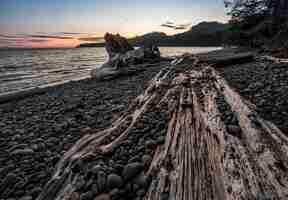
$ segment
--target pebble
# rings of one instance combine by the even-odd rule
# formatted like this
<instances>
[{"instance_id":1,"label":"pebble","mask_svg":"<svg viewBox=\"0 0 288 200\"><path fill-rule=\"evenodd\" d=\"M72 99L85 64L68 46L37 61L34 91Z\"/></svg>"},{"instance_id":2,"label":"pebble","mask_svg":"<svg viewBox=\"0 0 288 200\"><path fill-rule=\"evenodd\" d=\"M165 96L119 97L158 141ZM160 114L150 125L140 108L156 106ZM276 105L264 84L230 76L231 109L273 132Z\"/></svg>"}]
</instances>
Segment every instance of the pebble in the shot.
<instances>
[{"instance_id":1,"label":"pebble","mask_svg":"<svg viewBox=\"0 0 288 200\"><path fill-rule=\"evenodd\" d=\"M156 141L152 140L148 140L144 142L146 143L145 144L146 148L152 147L156 145L158 143Z\"/></svg>"},{"instance_id":2,"label":"pebble","mask_svg":"<svg viewBox=\"0 0 288 200\"><path fill-rule=\"evenodd\" d=\"M105 193L104 193L102 194L101 194L95 197L94 200L110 200L110 195Z\"/></svg>"},{"instance_id":3,"label":"pebble","mask_svg":"<svg viewBox=\"0 0 288 200\"><path fill-rule=\"evenodd\" d=\"M89 192L86 192L80 195L80 200L89 200L93 199L93 192L91 191L87 191Z\"/></svg>"},{"instance_id":4,"label":"pebble","mask_svg":"<svg viewBox=\"0 0 288 200\"><path fill-rule=\"evenodd\" d=\"M106 186L106 177L107 179L105 172L101 171L100 171L97 176L97 184L98 192L103 192L105 190Z\"/></svg>"},{"instance_id":5,"label":"pebble","mask_svg":"<svg viewBox=\"0 0 288 200\"><path fill-rule=\"evenodd\" d=\"M80 176L80 178L79 176L75 185L76 190L80 190L85 184L85 181L83 176Z\"/></svg>"},{"instance_id":6,"label":"pebble","mask_svg":"<svg viewBox=\"0 0 288 200\"><path fill-rule=\"evenodd\" d=\"M109 192L111 198L113 199L117 199L117 198L119 195L119 189L117 188L115 188Z\"/></svg>"},{"instance_id":7,"label":"pebble","mask_svg":"<svg viewBox=\"0 0 288 200\"><path fill-rule=\"evenodd\" d=\"M25 196L19 199L20 200L30 200L34 199L30 196Z\"/></svg>"},{"instance_id":8,"label":"pebble","mask_svg":"<svg viewBox=\"0 0 288 200\"><path fill-rule=\"evenodd\" d=\"M152 160L152 157L150 155L146 154L142 156L142 161L145 167L149 166Z\"/></svg>"},{"instance_id":9,"label":"pebble","mask_svg":"<svg viewBox=\"0 0 288 200\"><path fill-rule=\"evenodd\" d=\"M110 189L119 188L123 185L123 182L122 177L121 177L116 174L110 174L107 179L107 185Z\"/></svg>"},{"instance_id":10,"label":"pebble","mask_svg":"<svg viewBox=\"0 0 288 200\"><path fill-rule=\"evenodd\" d=\"M134 183L138 185L143 188L146 188L148 183L147 182L147 177L144 173L143 171L142 173L141 173L135 177L132 181Z\"/></svg>"},{"instance_id":11,"label":"pebble","mask_svg":"<svg viewBox=\"0 0 288 200\"><path fill-rule=\"evenodd\" d=\"M13 173L8 173L10 174L7 174L6 178L4 180L1 185L2 185L2 184L7 186L8 185L14 185L18 180L17 175Z\"/></svg>"},{"instance_id":12,"label":"pebble","mask_svg":"<svg viewBox=\"0 0 288 200\"><path fill-rule=\"evenodd\" d=\"M140 173L143 169L144 168L143 164L138 162L133 162L135 163L130 163L125 166L122 173L122 177L123 177L125 181L130 179L134 177Z\"/></svg>"},{"instance_id":13,"label":"pebble","mask_svg":"<svg viewBox=\"0 0 288 200\"><path fill-rule=\"evenodd\" d=\"M116 112L126 108L117 106L122 105L127 106L130 98L133 99L145 88L144 82L149 81L163 66L157 66L146 71L140 76L136 75L131 78L124 78L118 81L121 86L115 90L108 86L116 84L108 81L96 83L88 80L84 82L70 84L63 86L64 94L56 98L49 97L47 93L42 95L37 95L3 104L0 109L0 114L2 118L0 125L0 131L5 135L5 139L0 139L0 145L4 144L4 153L1 152L0 162L6 163L0 169L1 185L5 179L7 174L13 172L16 190L10 194L10 198L26 200L35 199L33 195L40 192L41 188L45 189L45 185L49 180L53 174L55 164L64 153L82 136L78 131L86 127L97 128L107 127L110 123L103 120L110 120L113 115L111 108L117 108ZM125 151L125 155L120 153L119 158L114 160L114 164L104 169L102 163L99 170L88 179L94 182L89 188L85 188L85 184L88 180L78 180L77 200L79 200L81 193L89 191L95 186L97 194L107 192L106 181L97 182L98 172L102 170L107 175L114 173L120 175L123 181L122 173L128 157L139 156L139 160L130 163L138 162L141 163L142 154L130 155L129 151ZM75 99L74 94L81 99L80 106L75 107L75 112L65 112L66 105L71 104L69 99ZM19 145L24 144L23 146L15 148L6 153L9 148ZM81 170L81 177L86 173L86 169L79 167ZM104 191L98 190L98 183L100 183L101 187L105 186ZM93 117L93 121L88 121L87 113ZM77 112L83 116L76 121ZM123 195L124 190L122 187L118 192ZM105 98L118 101L102 101ZM135 137L132 137L131 145L134 145ZM97 197L94 191L92 200ZM141 145L144 148L146 138ZM67 132L72 133L68 139ZM100 110L103 115L99 116ZM13 178L9 176L11 179L13 184ZM105 102L109 102L106 106ZM110 199L109 195L106 199Z\"/></svg>"},{"instance_id":14,"label":"pebble","mask_svg":"<svg viewBox=\"0 0 288 200\"><path fill-rule=\"evenodd\" d=\"M239 126L235 125L228 125L227 128L227 130L230 134L235 136L241 138L241 128Z\"/></svg>"},{"instance_id":15,"label":"pebble","mask_svg":"<svg viewBox=\"0 0 288 200\"><path fill-rule=\"evenodd\" d=\"M158 144L164 144L165 142L165 136L160 136L159 138L158 136L157 143Z\"/></svg>"},{"instance_id":16,"label":"pebble","mask_svg":"<svg viewBox=\"0 0 288 200\"><path fill-rule=\"evenodd\" d=\"M31 191L29 194L33 197L35 198L40 194L42 190L41 187L37 187L32 190Z\"/></svg>"},{"instance_id":17,"label":"pebble","mask_svg":"<svg viewBox=\"0 0 288 200\"><path fill-rule=\"evenodd\" d=\"M142 197L145 195L146 191L143 189L141 189L137 191L136 194L137 196Z\"/></svg>"},{"instance_id":18,"label":"pebble","mask_svg":"<svg viewBox=\"0 0 288 200\"><path fill-rule=\"evenodd\" d=\"M160 200L168 200L169 198L169 194L167 193L161 193L160 198Z\"/></svg>"},{"instance_id":19,"label":"pebble","mask_svg":"<svg viewBox=\"0 0 288 200\"><path fill-rule=\"evenodd\" d=\"M101 171L103 167L102 166L98 164L99 165L96 165L91 168L91 172L95 174L97 174Z\"/></svg>"},{"instance_id":20,"label":"pebble","mask_svg":"<svg viewBox=\"0 0 288 200\"><path fill-rule=\"evenodd\" d=\"M24 148L26 149L18 149L14 150L11 154L13 156L21 156L30 155L34 153L34 151L33 150L29 148Z\"/></svg>"}]
</instances>

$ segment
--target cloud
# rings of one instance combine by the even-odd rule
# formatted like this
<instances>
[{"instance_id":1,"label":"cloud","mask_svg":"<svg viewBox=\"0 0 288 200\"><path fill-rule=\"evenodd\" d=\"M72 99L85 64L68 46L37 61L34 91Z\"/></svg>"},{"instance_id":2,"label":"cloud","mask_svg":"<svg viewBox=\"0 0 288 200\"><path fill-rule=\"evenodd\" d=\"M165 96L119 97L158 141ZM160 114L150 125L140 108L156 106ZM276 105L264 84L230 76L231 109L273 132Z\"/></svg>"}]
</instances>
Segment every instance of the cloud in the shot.
<instances>
[{"instance_id":1,"label":"cloud","mask_svg":"<svg viewBox=\"0 0 288 200\"><path fill-rule=\"evenodd\" d=\"M49 35L48 33L46 34L24 34L8 35L0 34L0 39L1 37L4 38L17 39L21 38L19 39L28 38L39 38L56 39L75 39L75 37L69 36L55 35L51 35L53 34Z\"/></svg>"},{"instance_id":2,"label":"cloud","mask_svg":"<svg viewBox=\"0 0 288 200\"><path fill-rule=\"evenodd\" d=\"M31 34L33 35L27 35L27 37L37 38L41 38L54 39L76 39L74 37L68 36L58 36L54 35L56 36L50 35L35 35Z\"/></svg>"},{"instance_id":3,"label":"cloud","mask_svg":"<svg viewBox=\"0 0 288 200\"><path fill-rule=\"evenodd\" d=\"M23 38L23 36L17 35L10 35L0 34L0 38L9 38L13 39L18 38Z\"/></svg>"},{"instance_id":4,"label":"cloud","mask_svg":"<svg viewBox=\"0 0 288 200\"><path fill-rule=\"evenodd\" d=\"M41 43L49 41L50 40L42 39L30 39L26 41L36 43Z\"/></svg>"},{"instance_id":5,"label":"cloud","mask_svg":"<svg viewBox=\"0 0 288 200\"><path fill-rule=\"evenodd\" d=\"M79 39L77 40L84 41L92 41L90 42L103 41L104 39L104 37L81 37L76 39Z\"/></svg>"},{"instance_id":6,"label":"cloud","mask_svg":"<svg viewBox=\"0 0 288 200\"><path fill-rule=\"evenodd\" d=\"M54 34L65 35L90 35L88 33L84 33L70 32L59 32Z\"/></svg>"},{"instance_id":7,"label":"cloud","mask_svg":"<svg viewBox=\"0 0 288 200\"><path fill-rule=\"evenodd\" d=\"M101 37L98 37L94 35L85 33L71 32L61 32L49 33L41 32L38 32L34 33L26 33L10 34L12 35L6 34L0 34L0 46L14 47L16 45L20 45L20 44L24 47L30 46L33 45L41 45L42 43L46 43L48 44L57 42L54 40L60 40L56 43L61 43L61 40L63 40L63 44L68 44L68 42L75 44L76 44L78 40L78 43L85 42L103 42L105 38Z\"/></svg>"},{"instance_id":8,"label":"cloud","mask_svg":"<svg viewBox=\"0 0 288 200\"><path fill-rule=\"evenodd\" d=\"M165 23L160 25L160 26L173 29L176 30L183 30L187 29L191 27L191 23L185 24L177 24L173 22L169 21L165 22Z\"/></svg>"},{"instance_id":9,"label":"cloud","mask_svg":"<svg viewBox=\"0 0 288 200\"><path fill-rule=\"evenodd\" d=\"M165 23L167 24L161 24L160 26L164 27L173 28L174 30L175 26L170 24Z\"/></svg>"},{"instance_id":10,"label":"cloud","mask_svg":"<svg viewBox=\"0 0 288 200\"><path fill-rule=\"evenodd\" d=\"M0 46L3 47L12 47L10 48L17 47L30 47L34 45L39 45L45 43L49 44L49 42L53 42L55 39L60 40L74 40L78 38L66 35L63 35L64 33L58 35L54 34L46 33L28 34L24 33L19 33L17 34L10 34L12 35L6 34L0 34Z\"/></svg>"}]
</instances>

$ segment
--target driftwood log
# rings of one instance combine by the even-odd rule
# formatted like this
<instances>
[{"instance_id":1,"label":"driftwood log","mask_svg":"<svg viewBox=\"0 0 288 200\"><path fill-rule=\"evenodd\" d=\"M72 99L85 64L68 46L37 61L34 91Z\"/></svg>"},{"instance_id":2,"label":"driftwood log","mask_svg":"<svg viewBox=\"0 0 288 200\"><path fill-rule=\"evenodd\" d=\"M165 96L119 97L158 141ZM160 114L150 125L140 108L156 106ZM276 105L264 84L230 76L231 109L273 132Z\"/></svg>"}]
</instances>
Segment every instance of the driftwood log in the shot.
<instances>
[{"instance_id":1,"label":"driftwood log","mask_svg":"<svg viewBox=\"0 0 288 200\"><path fill-rule=\"evenodd\" d=\"M94 182L98 183L98 190L91 192L91 199L100 200L121 199L170 200L200 200L251 199L255 200L272 199L288 199L288 138L273 124L259 117L254 110L254 106L240 97L213 68L206 66L199 67L185 72L183 65L179 64L175 66L169 66L158 73L151 81L145 92L134 100L126 112L108 128L100 131L91 130L64 155L55 168L55 173L38 198L38 200L78 200L83 197L83 185L91 180L87 174L87 166L96 166L104 168L108 166L115 167L115 163L110 165L108 161L119 157L115 156L128 146L131 152L127 157L135 152L141 155L141 140L148 140L160 132L166 139L160 143L153 143L150 155L153 159L141 165L139 161L136 168L131 167L131 161L123 161L124 169L117 174L124 179L122 184L118 185L120 193L117 197L108 187L99 189L105 182L105 175L92 178ZM146 184L142 188L142 192L139 196L139 188L135 190L127 187L139 174L147 179ZM231 123L224 120L228 112L232 118ZM131 177L127 178L126 169L130 169ZM152 129L145 129L158 120ZM101 158L104 164L99 165ZM133 141L131 145L126 142Z\"/></svg>"},{"instance_id":2,"label":"driftwood log","mask_svg":"<svg viewBox=\"0 0 288 200\"><path fill-rule=\"evenodd\" d=\"M98 79L110 79L111 77L115 77L120 76L124 74L129 74L132 72L139 71L135 67L136 64L142 64L150 60L159 60L160 56L160 52L158 48L153 46L149 47L143 47L135 49L130 45L127 39L123 37L118 34L114 35L106 32L105 37L105 47L109 57L108 61L103 64L102 66L91 71L91 77Z\"/></svg>"},{"instance_id":3,"label":"driftwood log","mask_svg":"<svg viewBox=\"0 0 288 200\"><path fill-rule=\"evenodd\" d=\"M247 52L249 53L232 53L224 54L224 55L220 53L221 54L217 54L217 52L213 57L213 54L208 56L200 56L199 60L204 63L207 63L213 66L214 67L223 67L229 65L247 63L245 62L250 62L254 60L254 55L255 54Z\"/></svg>"},{"instance_id":4,"label":"driftwood log","mask_svg":"<svg viewBox=\"0 0 288 200\"><path fill-rule=\"evenodd\" d=\"M283 58L279 58L271 56L263 56L260 58L264 58L262 59L270 61L277 63L288 63L288 59Z\"/></svg>"}]
</instances>

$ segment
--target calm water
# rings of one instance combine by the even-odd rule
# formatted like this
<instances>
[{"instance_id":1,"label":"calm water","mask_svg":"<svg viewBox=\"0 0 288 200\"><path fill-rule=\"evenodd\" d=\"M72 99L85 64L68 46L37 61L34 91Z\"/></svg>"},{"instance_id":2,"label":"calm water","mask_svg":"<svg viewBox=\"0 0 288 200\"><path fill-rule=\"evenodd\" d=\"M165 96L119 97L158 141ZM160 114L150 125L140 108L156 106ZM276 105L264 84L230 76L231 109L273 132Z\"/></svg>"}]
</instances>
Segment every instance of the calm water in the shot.
<instances>
[{"instance_id":1,"label":"calm water","mask_svg":"<svg viewBox=\"0 0 288 200\"><path fill-rule=\"evenodd\" d=\"M0 94L15 92L36 87L44 87L48 85L57 84L73 80L77 80L89 77L90 70L101 65L108 58L104 48L78 48L76 49L56 49L34 50L0 51ZM214 50L219 48L211 47L163 47L159 49L164 56L173 56L182 54L186 52L195 53L200 53Z\"/></svg>"}]
</instances>

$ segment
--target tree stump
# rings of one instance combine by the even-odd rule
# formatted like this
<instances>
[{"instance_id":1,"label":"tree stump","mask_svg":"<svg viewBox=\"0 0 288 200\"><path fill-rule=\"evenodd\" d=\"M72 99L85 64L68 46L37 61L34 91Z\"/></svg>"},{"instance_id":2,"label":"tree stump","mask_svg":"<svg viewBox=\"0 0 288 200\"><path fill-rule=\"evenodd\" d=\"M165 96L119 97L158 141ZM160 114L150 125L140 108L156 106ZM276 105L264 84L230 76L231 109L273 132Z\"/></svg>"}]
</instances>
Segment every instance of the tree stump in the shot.
<instances>
[{"instance_id":1,"label":"tree stump","mask_svg":"<svg viewBox=\"0 0 288 200\"><path fill-rule=\"evenodd\" d=\"M108 61L101 66L92 70L91 73L91 77L97 79L109 79L112 77L116 77L125 74L129 74L136 71L141 70L143 69L138 69L134 65L145 63L144 61L151 60L155 60L159 61L160 56L160 52L157 47L141 48L135 49L130 45L127 39L123 37L118 34L114 35L106 32L105 36L106 50L109 56Z\"/></svg>"},{"instance_id":2,"label":"tree stump","mask_svg":"<svg viewBox=\"0 0 288 200\"><path fill-rule=\"evenodd\" d=\"M134 48L130 45L126 39L118 34L114 35L109 33L106 33L104 37L105 41L105 47L110 59L111 58L113 57L117 54L124 54L129 51L134 50Z\"/></svg>"}]
</instances>

